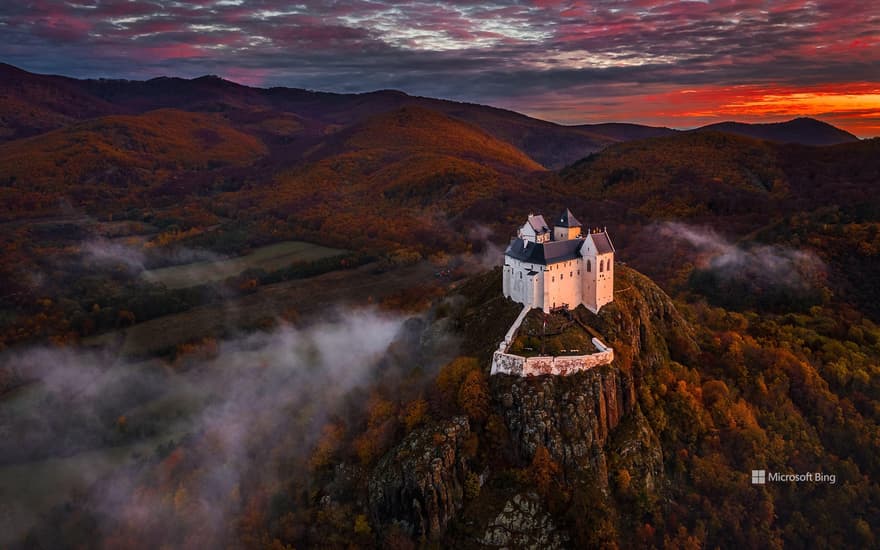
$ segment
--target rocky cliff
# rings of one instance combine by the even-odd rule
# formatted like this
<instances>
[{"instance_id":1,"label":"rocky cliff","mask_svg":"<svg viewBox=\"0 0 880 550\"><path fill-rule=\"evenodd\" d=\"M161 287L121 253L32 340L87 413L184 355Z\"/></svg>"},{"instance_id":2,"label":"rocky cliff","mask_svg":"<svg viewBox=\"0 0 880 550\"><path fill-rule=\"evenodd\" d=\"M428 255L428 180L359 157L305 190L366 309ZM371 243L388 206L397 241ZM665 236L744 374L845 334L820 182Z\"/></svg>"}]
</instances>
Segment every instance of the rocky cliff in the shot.
<instances>
[{"instance_id":1,"label":"rocky cliff","mask_svg":"<svg viewBox=\"0 0 880 550\"><path fill-rule=\"evenodd\" d=\"M526 378L502 375L492 377L492 391L496 408L504 419L517 455L525 462L531 461L538 446L544 446L568 474L590 471L600 473L600 479L608 481L604 450L610 435L624 416L635 407L632 377L611 366L594 369L566 377L550 376Z\"/></svg>"},{"instance_id":2,"label":"rocky cliff","mask_svg":"<svg viewBox=\"0 0 880 550\"><path fill-rule=\"evenodd\" d=\"M618 353L612 364L566 377L549 376L526 378L502 375L493 376L491 382L495 408L504 419L517 455L524 461L530 461L538 446L544 446L562 467L567 478L587 476L604 487L608 485L608 456L613 442L615 459L622 451L643 485L653 488L662 472L662 454L655 434L640 412L636 395L642 373L669 361L672 353L693 354L697 350L690 328L666 294L647 278L621 265L617 273L615 302L603 307L598 316L581 307L575 313L583 322L596 329ZM612 434L625 421L627 427L612 443Z\"/></svg>"},{"instance_id":3,"label":"rocky cliff","mask_svg":"<svg viewBox=\"0 0 880 550\"><path fill-rule=\"evenodd\" d=\"M463 486L467 471L461 448L470 432L468 421L463 417L456 417L446 422L430 425L410 433L403 442L384 456L375 469L369 481L369 505L374 524L385 526L396 523L412 537L435 539L441 535L447 524L463 504Z\"/></svg>"}]
</instances>

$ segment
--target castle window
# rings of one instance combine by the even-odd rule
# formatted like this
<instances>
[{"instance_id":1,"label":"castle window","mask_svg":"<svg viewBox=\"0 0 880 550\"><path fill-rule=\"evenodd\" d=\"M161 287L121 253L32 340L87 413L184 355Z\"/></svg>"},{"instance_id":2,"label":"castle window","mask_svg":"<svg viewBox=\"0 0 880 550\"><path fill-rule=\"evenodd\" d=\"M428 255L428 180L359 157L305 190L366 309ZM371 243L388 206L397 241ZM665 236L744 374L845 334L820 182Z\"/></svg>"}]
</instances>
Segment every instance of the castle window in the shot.
<instances>
[{"instance_id":1,"label":"castle window","mask_svg":"<svg viewBox=\"0 0 880 550\"><path fill-rule=\"evenodd\" d=\"M521 271L519 274L519 278L522 279L523 277L523 275Z\"/></svg>"},{"instance_id":2,"label":"castle window","mask_svg":"<svg viewBox=\"0 0 880 550\"><path fill-rule=\"evenodd\" d=\"M600 273L604 271L604 260L600 260L600 264L599 269Z\"/></svg>"},{"instance_id":3,"label":"castle window","mask_svg":"<svg viewBox=\"0 0 880 550\"><path fill-rule=\"evenodd\" d=\"M555 276L552 277L552 282L555 282Z\"/></svg>"},{"instance_id":4,"label":"castle window","mask_svg":"<svg viewBox=\"0 0 880 550\"><path fill-rule=\"evenodd\" d=\"M564 274L561 274L560 276L560 280L563 280L564 278Z\"/></svg>"},{"instance_id":5,"label":"castle window","mask_svg":"<svg viewBox=\"0 0 880 550\"><path fill-rule=\"evenodd\" d=\"M570 272L570 277L573 277L573 272Z\"/></svg>"},{"instance_id":6,"label":"castle window","mask_svg":"<svg viewBox=\"0 0 880 550\"><path fill-rule=\"evenodd\" d=\"M589 260L587 260L586 269L587 272L591 272L591 261Z\"/></svg>"}]
</instances>

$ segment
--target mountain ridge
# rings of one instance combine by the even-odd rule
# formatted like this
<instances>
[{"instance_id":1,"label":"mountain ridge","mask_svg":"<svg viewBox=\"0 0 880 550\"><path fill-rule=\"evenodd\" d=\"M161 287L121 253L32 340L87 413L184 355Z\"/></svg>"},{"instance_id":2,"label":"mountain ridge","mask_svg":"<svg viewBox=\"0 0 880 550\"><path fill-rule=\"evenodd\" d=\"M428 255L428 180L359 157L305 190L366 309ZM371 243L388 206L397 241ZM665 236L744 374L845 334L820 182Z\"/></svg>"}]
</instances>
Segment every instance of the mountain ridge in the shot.
<instances>
[{"instance_id":1,"label":"mountain ridge","mask_svg":"<svg viewBox=\"0 0 880 550\"><path fill-rule=\"evenodd\" d=\"M11 108L7 113L0 111L0 141L7 141L59 128L77 120L115 114L138 114L164 108L224 113L232 120L247 118L255 111L269 111L297 116L305 121L303 135L320 136L338 126L348 126L373 115L411 105L432 109L474 125L520 149L541 165L551 169L561 168L614 143L691 131L719 129L734 124L729 131L775 141L822 145L857 140L855 136L820 121L806 126L800 119L767 125L747 125L723 122L690 130L681 130L630 123L609 122L596 124L564 125L536 118L510 110L481 104L411 95L399 90L381 90L359 93L338 93L286 87L257 88L244 85L213 75L204 75L189 79L177 77L158 77L146 80L106 79L82 79L32 73L4 63L0 69L7 77L0 86L0 95ZM31 113L29 118L22 118L22 112Z\"/></svg>"}]
</instances>

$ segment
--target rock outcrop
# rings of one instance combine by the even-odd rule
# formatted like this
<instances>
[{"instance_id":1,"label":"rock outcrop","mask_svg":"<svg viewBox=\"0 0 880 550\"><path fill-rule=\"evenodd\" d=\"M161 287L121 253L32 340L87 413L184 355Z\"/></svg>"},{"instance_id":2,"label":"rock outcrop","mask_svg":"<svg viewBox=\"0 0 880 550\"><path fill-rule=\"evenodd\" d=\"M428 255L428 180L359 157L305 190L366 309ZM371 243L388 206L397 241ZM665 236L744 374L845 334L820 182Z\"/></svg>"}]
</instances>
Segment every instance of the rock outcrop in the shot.
<instances>
[{"instance_id":1,"label":"rock outcrop","mask_svg":"<svg viewBox=\"0 0 880 550\"><path fill-rule=\"evenodd\" d=\"M612 436L607 453L611 458L609 462L609 470L619 474L623 469L629 477L630 488L645 495L649 498L657 493L660 488L663 474L663 458L662 449L658 438L638 406L627 416Z\"/></svg>"},{"instance_id":2,"label":"rock outcrop","mask_svg":"<svg viewBox=\"0 0 880 550\"><path fill-rule=\"evenodd\" d=\"M546 447L554 459L568 472L596 471L604 481L607 477L603 450L609 439L609 435L617 426L625 414L634 407L633 382L614 367L601 367L567 377L549 376L528 379L506 376L493 377L492 388L496 406L504 419L517 453L523 461L530 461L539 445Z\"/></svg>"},{"instance_id":3,"label":"rock outcrop","mask_svg":"<svg viewBox=\"0 0 880 550\"><path fill-rule=\"evenodd\" d=\"M382 527L396 523L414 538L436 539L442 534L447 524L463 504L463 488L467 470L461 448L470 433L469 425L466 417L457 417L443 423L426 426L407 435L402 443L390 451L380 460L369 481L369 506L374 524Z\"/></svg>"},{"instance_id":4,"label":"rock outcrop","mask_svg":"<svg viewBox=\"0 0 880 550\"><path fill-rule=\"evenodd\" d=\"M526 493L516 495L505 503L501 511L488 526L480 542L484 547L502 549L513 548L522 549L553 550L567 548L568 536L557 528L550 514L546 512L537 493Z\"/></svg>"}]
</instances>

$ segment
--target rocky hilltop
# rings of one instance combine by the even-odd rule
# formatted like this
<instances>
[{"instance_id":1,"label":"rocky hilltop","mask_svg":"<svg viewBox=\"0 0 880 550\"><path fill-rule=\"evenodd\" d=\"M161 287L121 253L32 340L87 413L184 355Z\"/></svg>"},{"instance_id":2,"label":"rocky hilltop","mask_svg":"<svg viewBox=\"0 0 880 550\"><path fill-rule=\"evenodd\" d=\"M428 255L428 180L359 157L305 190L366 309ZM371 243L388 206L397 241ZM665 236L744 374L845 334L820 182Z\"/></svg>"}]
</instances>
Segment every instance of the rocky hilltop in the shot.
<instances>
[{"instance_id":1,"label":"rocky hilltop","mask_svg":"<svg viewBox=\"0 0 880 550\"><path fill-rule=\"evenodd\" d=\"M503 375L492 376L489 381L490 410L485 424L459 417L415 431L381 459L369 481L371 519L382 528L400 527L417 540L443 540L471 547L568 547L572 541L564 529L570 519L563 504L546 493L533 476L545 460L552 475L566 483L574 493L563 496L570 501L586 495L608 505L621 492L621 476L625 476L626 494L638 494L644 502L654 502L663 484L663 455L657 435L640 410L638 395L643 373L670 360L671 353L697 353L690 329L669 298L647 278L623 266L618 271L620 293L597 316L582 308L574 314L599 331L619 353L614 363L565 377L547 376L525 378ZM481 366L488 368L487 339L499 340L507 329L503 322L517 308L493 295L492 287L500 289L499 271L470 282L460 291L465 300L460 301L453 316L467 348L480 358ZM487 451L469 457L462 445L472 433Z\"/></svg>"}]
</instances>

